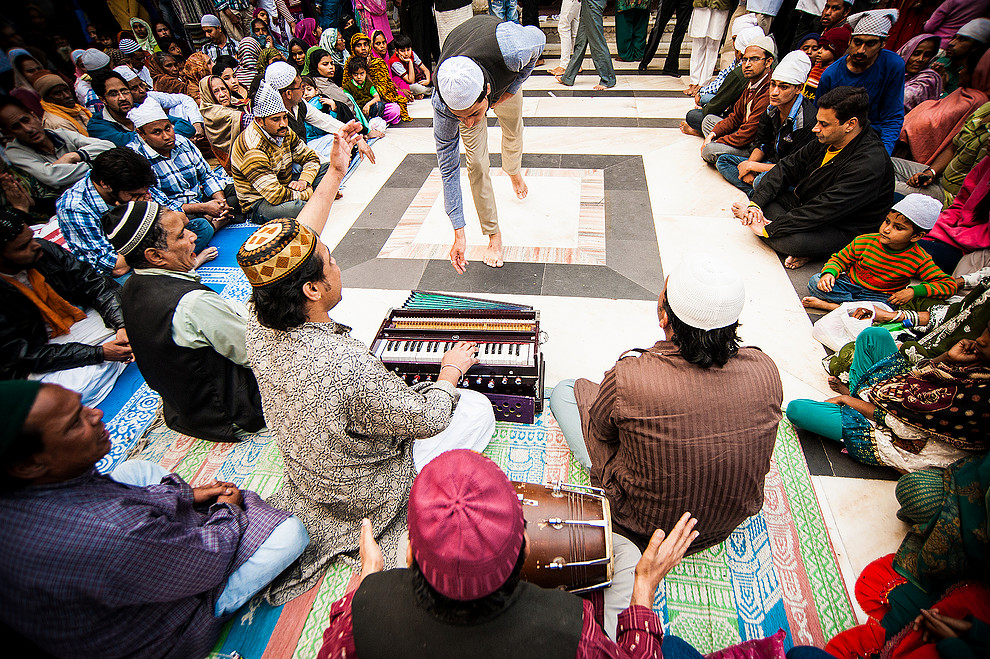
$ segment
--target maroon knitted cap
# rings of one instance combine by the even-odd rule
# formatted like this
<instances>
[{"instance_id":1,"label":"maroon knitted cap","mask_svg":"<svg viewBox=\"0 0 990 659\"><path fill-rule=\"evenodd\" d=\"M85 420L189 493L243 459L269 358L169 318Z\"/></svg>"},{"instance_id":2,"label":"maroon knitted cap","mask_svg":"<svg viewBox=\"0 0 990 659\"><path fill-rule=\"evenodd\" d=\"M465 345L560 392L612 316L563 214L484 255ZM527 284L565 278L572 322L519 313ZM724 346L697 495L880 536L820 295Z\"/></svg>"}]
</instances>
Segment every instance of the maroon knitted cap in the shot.
<instances>
[{"instance_id":1,"label":"maroon knitted cap","mask_svg":"<svg viewBox=\"0 0 990 659\"><path fill-rule=\"evenodd\" d=\"M471 450L459 449L443 453L425 466L415 479L410 494L408 516L409 534L413 555L424 576L436 591L449 598L461 601L478 599L492 593L505 583L517 562L523 540L524 524L521 504L509 479L493 461Z\"/></svg>"}]
</instances>

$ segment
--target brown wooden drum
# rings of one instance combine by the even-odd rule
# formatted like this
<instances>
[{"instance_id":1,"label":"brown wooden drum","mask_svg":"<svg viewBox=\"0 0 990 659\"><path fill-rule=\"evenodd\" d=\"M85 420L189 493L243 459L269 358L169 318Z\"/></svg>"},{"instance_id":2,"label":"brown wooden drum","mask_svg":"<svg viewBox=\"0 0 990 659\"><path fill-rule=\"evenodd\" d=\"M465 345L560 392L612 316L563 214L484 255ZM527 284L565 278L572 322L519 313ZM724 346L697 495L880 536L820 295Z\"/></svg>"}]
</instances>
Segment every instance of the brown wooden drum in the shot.
<instances>
[{"instance_id":1,"label":"brown wooden drum","mask_svg":"<svg viewBox=\"0 0 990 659\"><path fill-rule=\"evenodd\" d=\"M613 555L610 507L602 489L584 486L556 483L552 486L521 482L512 482L522 505L530 542L530 553L522 569L521 578L542 587L557 588L577 593L609 586L613 575Z\"/></svg>"}]
</instances>

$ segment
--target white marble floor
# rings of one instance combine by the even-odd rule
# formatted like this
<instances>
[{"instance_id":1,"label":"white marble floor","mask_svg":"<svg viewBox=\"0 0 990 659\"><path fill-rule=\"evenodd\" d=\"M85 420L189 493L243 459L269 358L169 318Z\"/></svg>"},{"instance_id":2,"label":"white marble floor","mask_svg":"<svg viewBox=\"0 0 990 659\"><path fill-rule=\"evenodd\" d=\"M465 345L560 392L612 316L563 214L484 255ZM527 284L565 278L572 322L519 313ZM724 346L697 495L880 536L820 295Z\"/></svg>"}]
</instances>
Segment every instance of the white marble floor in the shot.
<instances>
[{"instance_id":1,"label":"white marble floor","mask_svg":"<svg viewBox=\"0 0 990 659\"><path fill-rule=\"evenodd\" d=\"M523 89L540 91L538 96L527 96L524 105L527 116L562 118L559 126L527 127L524 146L526 154L564 154L633 155L642 157L661 262L667 272L690 253L711 252L731 263L744 278L748 297L740 330L745 342L762 347L776 362L782 375L786 402L801 397L827 398L829 392L820 361L825 351L811 336L811 324L778 258L729 215L729 206L743 197L699 158L700 139L684 136L675 128L566 127L568 117L680 117L694 104L678 95L659 97L554 97L552 93L564 89L549 76L532 76ZM651 345L658 337L655 302L637 300L538 296L484 295L533 305L542 312L542 326L550 337L544 349L548 385L567 377L585 376L596 380L627 348ZM817 476L813 480L851 600L855 578L868 562L897 548L907 527L896 519L892 482ZM432 129L424 126L391 128L375 146L377 165L363 164L347 184L344 198L335 205L322 239L332 248L341 240L407 155L433 153ZM537 192L538 177L532 178L532 208L516 204L507 186L495 186L500 206L523 218L528 213L559 225L527 236L523 244L534 247L563 241L572 233L575 202L562 186ZM358 339L371 339L388 307L400 305L409 290L347 289L346 276L344 299L335 314L339 320L353 326ZM684 88L680 79L660 76L627 75L621 65L617 92L643 90L675 91ZM428 243L448 241L441 207L432 208L417 240ZM425 118L432 116L428 100L412 104L411 116ZM491 153L499 152L500 130L489 128ZM590 89L597 77L581 76L573 89ZM507 222L505 232L522 230L522 223ZM476 219L468 212L468 227L476 227ZM519 244L518 238L509 238L506 243ZM468 268L485 268L478 261Z\"/></svg>"}]
</instances>

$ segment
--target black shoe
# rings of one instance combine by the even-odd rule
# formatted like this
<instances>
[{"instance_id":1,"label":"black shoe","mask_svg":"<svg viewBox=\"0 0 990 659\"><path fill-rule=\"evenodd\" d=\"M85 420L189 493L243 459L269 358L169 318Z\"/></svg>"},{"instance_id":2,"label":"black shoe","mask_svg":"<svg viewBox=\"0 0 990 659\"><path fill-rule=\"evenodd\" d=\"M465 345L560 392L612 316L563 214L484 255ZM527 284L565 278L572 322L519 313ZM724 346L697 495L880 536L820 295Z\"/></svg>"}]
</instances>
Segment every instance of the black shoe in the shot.
<instances>
[{"instance_id":1,"label":"black shoe","mask_svg":"<svg viewBox=\"0 0 990 659\"><path fill-rule=\"evenodd\" d=\"M642 73L646 73L648 71L648 67L649 63L645 62L641 62L638 67L638 71Z\"/></svg>"},{"instance_id":2,"label":"black shoe","mask_svg":"<svg viewBox=\"0 0 990 659\"><path fill-rule=\"evenodd\" d=\"M681 75L679 70L672 70L665 68L661 70L661 75L677 77Z\"/></svg>"}]
</instances>

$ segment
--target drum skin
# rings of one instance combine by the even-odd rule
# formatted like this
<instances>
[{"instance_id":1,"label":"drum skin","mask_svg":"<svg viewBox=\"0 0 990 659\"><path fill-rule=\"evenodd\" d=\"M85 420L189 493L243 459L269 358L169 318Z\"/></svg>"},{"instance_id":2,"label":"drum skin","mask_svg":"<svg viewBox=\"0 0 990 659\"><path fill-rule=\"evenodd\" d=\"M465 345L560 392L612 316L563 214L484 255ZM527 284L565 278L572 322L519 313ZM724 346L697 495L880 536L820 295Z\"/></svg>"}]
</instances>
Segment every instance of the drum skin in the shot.
<instances>
[{"instance_id":1,"label":"drum skin","mask_svg":"<svg viewBox=\"0 0 990 659\"><path fill-rule=\"evenodd\" d=\"M522 504L530 550L521 572L521 579L545 588L557 588L573 592L581 592L610 586L613 572L613 556L610 507L606 498L595 493L571 491L566 486L555 488L533 483L512 482Z\"/></svg>"}]
</instances>

